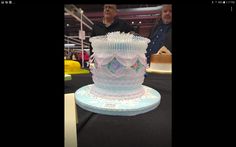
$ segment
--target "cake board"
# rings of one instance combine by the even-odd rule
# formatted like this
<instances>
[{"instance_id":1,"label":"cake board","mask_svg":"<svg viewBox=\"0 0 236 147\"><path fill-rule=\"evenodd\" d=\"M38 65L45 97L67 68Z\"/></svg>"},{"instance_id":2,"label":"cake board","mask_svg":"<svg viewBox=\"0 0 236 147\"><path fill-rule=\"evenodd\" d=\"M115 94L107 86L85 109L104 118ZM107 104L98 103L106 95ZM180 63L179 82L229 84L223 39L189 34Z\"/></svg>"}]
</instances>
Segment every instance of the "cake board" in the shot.
<instances>
[{"instance_id":1,"label":"cake board","mask_svg":"<svg viewBox=\"0 0 236 147\"><path fill-rule=\"evenodd\" d=\"M138 98L128 99L118 99L120 100L109 98L102 98L94 95L90 93L91 87L95 84L91 84L86 86L85 86L78 89L75 93L76 104L82 108L89 111L96 113L108 115L123 116L131 116L140 114L145 113L154 109L158 107L160 103L161 99L161 97L160 93L152 88L148 87L149 86L142 85L145 91L144 95Z\"/></svg>"},{"instance_id":2,"label":"cake board","mask_svg":"<svg viewBox=\"0 0 236 147\"><path fill-rule=\"evenodd\" d=\"M165 74L170 74L173 72L170 70L161 70L148 68L147 70L146 68L146 72L150 73L154 73Z\"/></svg>"}]
</instances>

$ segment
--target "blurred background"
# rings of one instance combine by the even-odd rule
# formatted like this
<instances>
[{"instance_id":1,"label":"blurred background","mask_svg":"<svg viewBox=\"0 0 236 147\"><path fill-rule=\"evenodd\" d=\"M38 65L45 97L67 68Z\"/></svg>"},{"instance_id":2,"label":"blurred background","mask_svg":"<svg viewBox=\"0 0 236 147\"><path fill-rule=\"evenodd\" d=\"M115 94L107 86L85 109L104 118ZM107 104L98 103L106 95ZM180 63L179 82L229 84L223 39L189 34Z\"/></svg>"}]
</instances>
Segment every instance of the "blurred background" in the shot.
<instances>
[{"instance_id":1,"label":"blurred background","mask_svg":"<svg viewBox=\"0 0 236 147\"><path fill-rule=\"evenodd\" d=\"M78 4L72 5L74 4L69 4L64 6L64 37L65 49L68 53L69 49L71 49L77 53L81 51L81 41L83 44L83 50L89 54L90 44L89 40L91 33L93 24L98 21L102 22L103 14L103 4ZM118 11L118 17L124 20L134 27L136 33L144 37L148 37L150 33L154 26L160 18L161 6L160 4L121 4L117 5ZM82 30L85 31L85 37L83 42L79 36L79 32L81 29L81 23L82 25Z\"/></svg>"}]
</instances>

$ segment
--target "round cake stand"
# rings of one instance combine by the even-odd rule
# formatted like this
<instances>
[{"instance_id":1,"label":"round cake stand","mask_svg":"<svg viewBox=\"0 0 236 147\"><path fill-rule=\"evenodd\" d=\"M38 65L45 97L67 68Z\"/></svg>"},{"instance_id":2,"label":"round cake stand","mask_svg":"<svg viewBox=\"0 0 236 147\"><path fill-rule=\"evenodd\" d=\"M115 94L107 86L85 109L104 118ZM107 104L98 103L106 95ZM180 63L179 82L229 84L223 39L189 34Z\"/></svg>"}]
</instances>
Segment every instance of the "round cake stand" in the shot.
<instances>
[{"instance_id":1,"label":"round cake stand","mask_svg":"<svg viewBox=\"0 0 236 147\"><path fill-rule=\"evenodd\" d=\"M112 99L106 99L99 97L96 96L90 93L91 87L95 84L92 84L82 87L75 92L75 98L77 105L78 105L82 108L89 111L101 114L110 115L127 116L131 116L141 114L152 110L156 108L160 104L161 96L158 91L155 90L147 86L142 85L145 91L145 93L142 97L131 99L115 100L111 98Z\"/></svg>"}]
</instances>

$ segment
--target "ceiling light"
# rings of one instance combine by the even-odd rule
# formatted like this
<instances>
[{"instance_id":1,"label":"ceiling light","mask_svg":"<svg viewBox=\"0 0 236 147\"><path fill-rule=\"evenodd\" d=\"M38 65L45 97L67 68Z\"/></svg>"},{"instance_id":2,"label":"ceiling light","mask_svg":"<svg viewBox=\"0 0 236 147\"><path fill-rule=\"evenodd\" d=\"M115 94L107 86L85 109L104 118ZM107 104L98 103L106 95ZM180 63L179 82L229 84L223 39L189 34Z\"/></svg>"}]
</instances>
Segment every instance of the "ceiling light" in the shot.
<instances>
[{"instance_id":1,"label":"ceiling light","mask_svg":"<svg viewBox=\"0 0 236 147\"><path fill-rule=\"evenodd\" d=\"M80 13L84 14L83 13L83 10L81 9L80 8Z\"/></svg>"}]
</instances>

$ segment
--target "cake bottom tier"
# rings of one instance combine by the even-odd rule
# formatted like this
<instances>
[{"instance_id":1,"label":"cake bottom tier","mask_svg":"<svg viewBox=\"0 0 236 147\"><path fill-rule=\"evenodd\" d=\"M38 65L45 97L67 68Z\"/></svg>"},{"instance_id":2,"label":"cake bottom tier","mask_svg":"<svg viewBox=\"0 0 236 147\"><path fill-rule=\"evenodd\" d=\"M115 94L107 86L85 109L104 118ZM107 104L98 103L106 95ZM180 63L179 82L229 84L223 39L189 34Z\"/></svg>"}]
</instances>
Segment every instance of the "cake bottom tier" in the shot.
<instances>
[{"instance_id":1,"label":"cake bottom tier","mask_svg":"<svg viewBox=\"0 0 236 147\"><path fill-rule=\"evenodd\" d=\"M112 89L114 90L110 89L101 88L97 86L96 85L97 84L92 85L90 93L94 95L100 97L107 99L134 99L140 97L144 94L144 89L142 85L138 86L134 89L125 89L127 88L119 89Z\"/></svg>"},{"instance_id":2,"label":"cake bottom tier","mask_svg":"<svg viewBox=\"0 0 236 147\"><path fill-rule=\"evenodd\" d=\"M172 69L172 64L170 63L151 63L150 68L152 69L164 71L171 71Z\"/></svg>"}]
</instances>

